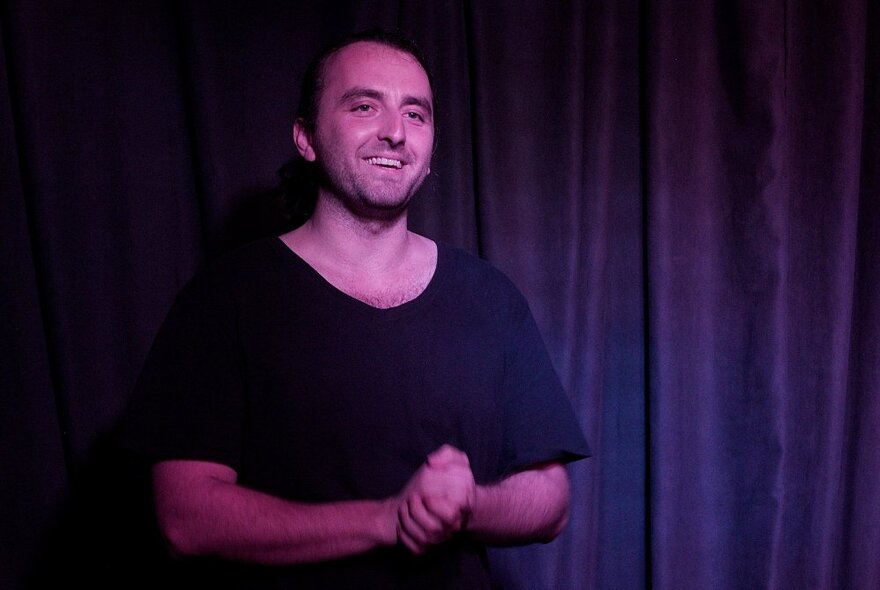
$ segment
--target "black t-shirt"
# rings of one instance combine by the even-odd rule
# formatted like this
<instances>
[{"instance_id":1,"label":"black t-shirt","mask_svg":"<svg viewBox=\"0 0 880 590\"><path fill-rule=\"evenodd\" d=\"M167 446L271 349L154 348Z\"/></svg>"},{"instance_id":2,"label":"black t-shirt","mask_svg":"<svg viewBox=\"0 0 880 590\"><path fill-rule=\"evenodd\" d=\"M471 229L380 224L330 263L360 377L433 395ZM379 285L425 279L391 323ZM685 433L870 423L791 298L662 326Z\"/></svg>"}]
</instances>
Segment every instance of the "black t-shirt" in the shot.
<instances>
[{"instance_id":1,"label":"black t-shirt","mask_svg":"<svg viewBox=\"0 0 880 590\"><path fill-rule=\"evenodd\" d=\"M259 241L225 258L190 283L181 293L161 329L140 378L122 431L125 444L154 461L173 458L207 460L229 465L237 471L239 484L289 499L311 502L385 498L398 493L430 452L447 442L467 453L477 483L488 483L522 467L549 460L567 462L590 454L523 298L505 277L482 260L440 244L436 272L424 292L411 301L391 309L376 309L339 291L276 238ZM417 558L400 548L376 551L357 557L308 566L263 568L246 566L231 568L247 578L246 586L274 587L274 583L317 588L488 587L483 548L463 537Z\"/></svg>"}]
</instances>

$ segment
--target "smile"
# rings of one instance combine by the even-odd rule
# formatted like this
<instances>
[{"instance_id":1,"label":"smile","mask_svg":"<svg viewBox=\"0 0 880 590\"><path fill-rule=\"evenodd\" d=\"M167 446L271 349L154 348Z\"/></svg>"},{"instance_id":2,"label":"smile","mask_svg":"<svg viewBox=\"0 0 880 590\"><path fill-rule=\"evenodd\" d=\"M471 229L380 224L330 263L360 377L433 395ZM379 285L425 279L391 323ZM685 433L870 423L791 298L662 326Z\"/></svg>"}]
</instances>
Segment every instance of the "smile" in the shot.
<instances>
[{"instance_id":1,"label":"smile","mask_svg":"<svg viewBox=\"0 0 880 590\"><path fill-rule=\"evenodd\" d=\"M369 164L389 168L393 168L398 169L402 168L403 163L399 160L386 158L382 157L371 157L365 159Z\"/></svg>"}]
</instances>

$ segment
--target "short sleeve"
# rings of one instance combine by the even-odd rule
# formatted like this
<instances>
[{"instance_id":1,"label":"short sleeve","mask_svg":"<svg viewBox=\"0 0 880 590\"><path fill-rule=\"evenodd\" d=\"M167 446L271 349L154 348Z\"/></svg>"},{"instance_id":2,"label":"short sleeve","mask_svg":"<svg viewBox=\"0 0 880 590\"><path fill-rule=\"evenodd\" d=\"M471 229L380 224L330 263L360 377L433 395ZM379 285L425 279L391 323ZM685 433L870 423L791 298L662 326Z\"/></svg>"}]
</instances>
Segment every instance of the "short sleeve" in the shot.
<instances>
[{"instance_id":1,"label":"short sleeve","mask_svg":"<svg viewBox=\"0 0 880 590\"><path fill-rule=\"evenodd\" d=\"M237 335L235 306L232 297L215 282L196 279L181 292L161 327L152 347L118 431L118 442L124 447L152 461L171 459L191 459L218 462L238 470L241 456L241 440L244 399L243 367Z\"/></svg>"},{"instance_id":2,"label":"short sleeve","mask_svg":"<svg viewBox=\"0 0 880 590\"><path fill-rule=\"evenodd\" d=\"M503 441L500 472L506 474L540 463L551 461L566 463L590 456L590 450L576 419L570 403L555 372L539 331L524 299L520 297L514 306L505 340L504 396L503 419Z\"/></svg>"}]
</instances>

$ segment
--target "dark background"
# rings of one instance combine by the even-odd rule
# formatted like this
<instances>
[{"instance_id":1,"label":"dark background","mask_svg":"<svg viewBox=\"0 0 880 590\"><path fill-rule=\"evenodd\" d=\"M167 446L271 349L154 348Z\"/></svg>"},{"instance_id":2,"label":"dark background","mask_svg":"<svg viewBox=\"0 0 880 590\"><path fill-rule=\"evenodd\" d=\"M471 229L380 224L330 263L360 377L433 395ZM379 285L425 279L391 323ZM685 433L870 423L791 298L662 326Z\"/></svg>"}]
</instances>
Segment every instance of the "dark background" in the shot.
<instances>
[{"instance_id":1,"label":"dark background","mask_svg":"<svg viewBox=\"0 0 880 590\"><path fill-rule=\"evenodd\" d=\"M880 215L880 60L880 10L873 0L664 0L396 2L149 2L6 0L0 7L0 518L0 587L60 586L83 580L110 587L144 586L155 574L143 488L107 443L159 324L180 287L205 263L242 242L280 230L274 211L276 172L294 153L289 134L299 81L309 57L338 34L373 26L399 27L420 43L435 67L439 144L430 178L411 214L414 229L484 256L509 274L527 296L596 457L571 467L573 494L570 526L551 545L498 551L494 569L506 588L631 589L880 588Z\"/></svg>"}]
</instances>

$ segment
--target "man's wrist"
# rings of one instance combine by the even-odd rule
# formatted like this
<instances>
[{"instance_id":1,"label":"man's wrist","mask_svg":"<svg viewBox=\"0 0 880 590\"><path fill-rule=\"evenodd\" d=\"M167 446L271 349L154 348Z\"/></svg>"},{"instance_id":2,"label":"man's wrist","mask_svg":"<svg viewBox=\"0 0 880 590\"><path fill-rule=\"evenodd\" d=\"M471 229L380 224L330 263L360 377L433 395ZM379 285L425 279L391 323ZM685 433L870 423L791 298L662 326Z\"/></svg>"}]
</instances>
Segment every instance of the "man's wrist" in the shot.
<instances>
[{"instance_id":1,"label":"man's wrist","mask_svg":"<svg viewBox=\"0 0 880 590\"><path fill-rule=\"evenodd\" d=\"M474 484L474 490L471 503L468 510L462 516L463 520L461 530L463 532L471 532L475 521L478 521L479 515L483 509L489 493L488 486L484 486L479 484Z\"/></svg>"},{"instance_id":2,"label":"man's wrist","mask_svg":"<svg viewBox=\"0 0 880 590\"><path fill-rule=\"evenodd\" d=\"M398 542L398 514L399 500L396 496L382 500L377 501L376 506L374 522L374 530L376 534L376 541L379 546L395 546Z\"/></svg>"}]
</instances>

